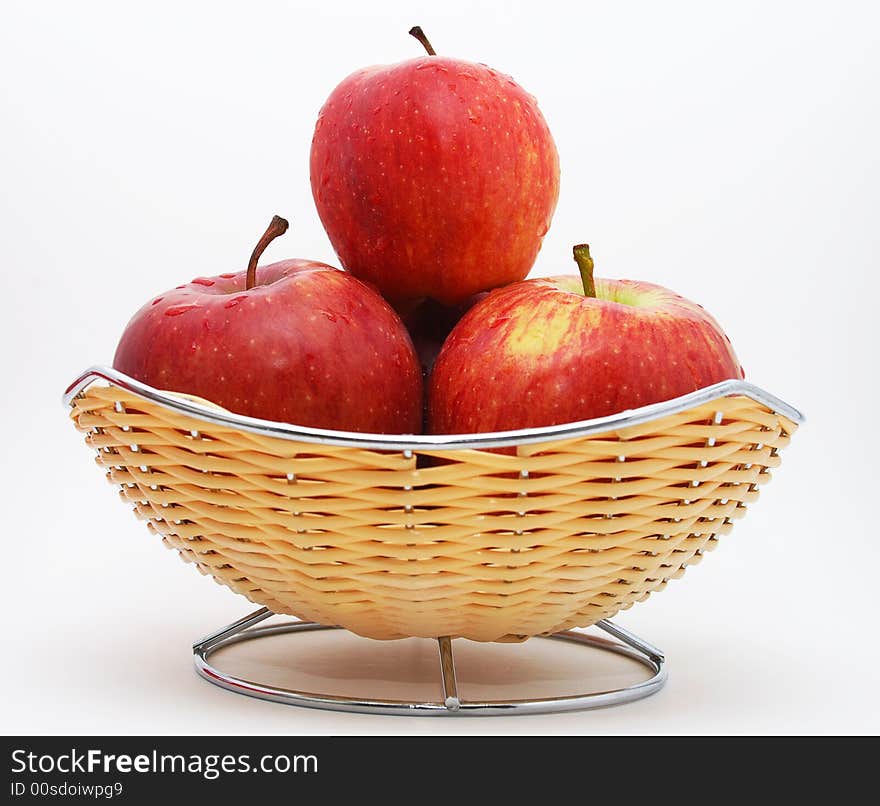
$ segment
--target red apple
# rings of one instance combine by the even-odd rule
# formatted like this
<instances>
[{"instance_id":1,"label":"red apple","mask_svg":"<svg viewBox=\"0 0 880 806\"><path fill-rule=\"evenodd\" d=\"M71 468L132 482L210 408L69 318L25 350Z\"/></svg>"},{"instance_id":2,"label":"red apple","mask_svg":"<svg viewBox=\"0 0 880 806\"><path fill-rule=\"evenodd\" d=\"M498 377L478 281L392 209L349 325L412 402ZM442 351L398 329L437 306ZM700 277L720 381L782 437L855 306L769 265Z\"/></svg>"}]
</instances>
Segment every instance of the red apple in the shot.
<instances>
[{"instance_id":1,"label":"red apple","mask_svg":"<svg viewBox=\"0 0 880 806\"><path fill-rule=\"evenodd\" d=\"M153 387L196 395L240 414L311 427L379 433L417 433L421 427L423 390L419 361L403 323L378 292L345 272L314 261L291 259L256 268L265 245L288 227L286 221L276 217L255 249L247 271L197 279L155 298L136 313L122 335L113 363L115 368Z\"/></svg>"},{"instance_id":2,"label":"red apple","mask_svg":"<svg viewBox=\"0 0 880 806\"><path fill-rule=\"evenodd\" d=\"M523 281L492 292L463 317L446 341L434 367L429 386L429 428L432 433L473 433L546 426L596 418L673 398L726 379L744 377L730 342L718 324L703 308L666 289L651 283L593 278L588 246L574 247L583 276L561 276Z\"/></svg>"},{"instance_id":3,"label":"red apple","mask_svg":"<svg viewBox=\"0 0 880 806\"><path fill-rule=\"evenodd\" d=\"M507 76L483 65L435 55L419 29L412 29L430 55L394 64L358 70L336 87L319 113L311 148L311 186L319 215L343 267L375 285L387 298L396 301L428 297L452 306L475 294L524 278L532 266L555 209L559 187L559 161L554 141L533 97Z\"/></svg>"}]
</instances>

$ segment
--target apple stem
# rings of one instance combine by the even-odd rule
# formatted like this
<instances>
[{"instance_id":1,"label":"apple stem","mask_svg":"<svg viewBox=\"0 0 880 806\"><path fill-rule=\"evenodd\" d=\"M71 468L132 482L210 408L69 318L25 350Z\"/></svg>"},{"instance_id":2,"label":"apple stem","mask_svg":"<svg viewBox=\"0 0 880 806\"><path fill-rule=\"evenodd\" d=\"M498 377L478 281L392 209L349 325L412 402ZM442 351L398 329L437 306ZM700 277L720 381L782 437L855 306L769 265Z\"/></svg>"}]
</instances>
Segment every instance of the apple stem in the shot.
<instances>
[{"instance_id":1,"label":"apple stem","mask_svg":"<svg viewBox=\"0 0 880 806\"><path fill-rule=\"evenodd\" d=\"M267 229L256 245L252 253L248 264L246 278L246 290L250 290L256 283L256 276L257 262L268 245L273 240L286 232L289 226L288 221L276 215L272 219Z\"/></svg>"},{"instance_id":2,"label":"apple stem","mask_svg":"<svg viewBox=\"0 0 880 806\"><path fill-rule=\"evenodd\" d=\"M588 244L578 244L573 247L574 258L578 266L583 285L585 297L597 297L593 276L594 263L591 257Z\"/></svg>"},{"instance_id":3,"label":"apple stem","mask_svg":"<svg viewBox=\"0 0 880 806\"><path fill-rule=\"evenodd\" d=\"M432 56L436 55L435 50L426 36L420 26L413 26L408 33L419 41L424 47L428 54Z\"/></svg>"}]
</instances>

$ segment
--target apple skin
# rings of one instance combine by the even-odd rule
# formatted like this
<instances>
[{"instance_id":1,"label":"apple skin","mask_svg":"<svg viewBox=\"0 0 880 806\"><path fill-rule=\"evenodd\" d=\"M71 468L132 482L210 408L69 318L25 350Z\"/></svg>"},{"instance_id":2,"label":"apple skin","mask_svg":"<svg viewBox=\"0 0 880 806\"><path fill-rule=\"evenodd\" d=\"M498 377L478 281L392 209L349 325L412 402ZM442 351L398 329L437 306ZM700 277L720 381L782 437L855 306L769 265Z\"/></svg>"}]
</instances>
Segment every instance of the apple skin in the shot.
<instances>
[{"instance_id":1,"label":"apple skin","mask_svg":"<svg viewBox=\"0 0 880 806\"><path fill-rule=\"evenodd\" d=\"M523 281L492 292L464 316L446 340L431 374L428 401L429 430L433 433L477 433L547 426L596 418L671 399L726 379L745 377L729 340L715 320L700 306L660 286L636 281L595 279L597 297L585 297L579 276L561 276Z\"/></svg>"},{"instance_id":2,"label":"apple skin","mask_svg":"<svg viewBox=\"0 0 880 806\"><path fill-rule=\"evenodd\" d=\"M455 306L445 306L431 299L426 299L400 305L396 307L409 333L419 359L425 392L423 407L423 426L427 429L427 387L432 369L446 339L464 313L485 296L487 291L468 298L465 302Z\"/></svg>"},{"instance_id":3,"label":"apple skin","mask_svg":"<svg viewBox=\"0 0 880 806\"><path fill-rule=\"evenodd\" d=\"M423 377L427 380L445 341L463 315L475 304L487 295L486 291L471 297L461 304L450 306L443 305L431 299L424 299L413 305L400 306L396 308L406 326L420 361Z\"/></svg>"},{"instance_id":4,"label":"apple skin","mask_svg":"<svg viewBox=\"0 0 880 806\"><path fill-rule=\"evenodd\" d=\"M258 267L256 285L246 291L246 272L196 279L150 301L134 315L121 337L113 363L114 367L152 387L199 396L236 413L303 426L374 433L417 433L421 430L423 386L418 358L403 323L379 293L350 275L322 263L293 259Z\"/></svg>"},{"instance_id":5,"label":"apple skin","mask_svg":"<svg viewBox=\"0 0 880 806\"><path fill-rule=\"evenodd\" d=\"M322 222L344 268L375 285L388 300L399 301L428 297L453 306L473 295L524 278L533 265L556 206L559 189L559 162L555 143L534 98L508 77L486 66L438 56L425 56L393 65L371 67L355 72L336 87L319 113L311 148L310 171L313 196Z\"/></svg>"}]
</instances>

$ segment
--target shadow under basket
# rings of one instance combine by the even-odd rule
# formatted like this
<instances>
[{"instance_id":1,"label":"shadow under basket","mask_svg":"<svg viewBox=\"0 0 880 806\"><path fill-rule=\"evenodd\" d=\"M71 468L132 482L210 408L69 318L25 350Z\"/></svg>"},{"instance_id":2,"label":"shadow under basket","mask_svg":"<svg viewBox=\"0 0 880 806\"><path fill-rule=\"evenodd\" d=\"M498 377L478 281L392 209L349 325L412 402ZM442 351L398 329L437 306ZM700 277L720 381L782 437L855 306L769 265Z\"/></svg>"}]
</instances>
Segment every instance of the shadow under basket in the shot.
<instances>
[{"instance_id":1,"label":"shadow under basket","mask_svg":"<svg viewBox=\"0 0 880 806\"><path fill-rule=\"evenodd\" d=\"M624 642L615 646L640 654L656 672L650 686L539 702L530 710L555 710L621 701L655 691L665 678L662 653L606 620L678 578L724 535L757 497L802 417L796 410L746 381L726 381L673 400L586 422L495 434L447 436L385 436L304 428L235 415L200 399L153 389L111 369L94 367L73 382L64 396L73 420L121 496L163 541L200 570L265 609L195 644L197 669L212 682L266 698L322 707L415 713L528 710L526 702L464 703L456 696L450 638L465 638L483 642L520 641L533 636L585 636L567 631L596 624ZM340 627L370 639L439 638L445 698L440 703L356 702L291 691L254 691L254 681L229 681L206 658L218 645L282 630L252 626L272 614L288 614L310 623L310 629Z\"/></svg>"}]
</instances>

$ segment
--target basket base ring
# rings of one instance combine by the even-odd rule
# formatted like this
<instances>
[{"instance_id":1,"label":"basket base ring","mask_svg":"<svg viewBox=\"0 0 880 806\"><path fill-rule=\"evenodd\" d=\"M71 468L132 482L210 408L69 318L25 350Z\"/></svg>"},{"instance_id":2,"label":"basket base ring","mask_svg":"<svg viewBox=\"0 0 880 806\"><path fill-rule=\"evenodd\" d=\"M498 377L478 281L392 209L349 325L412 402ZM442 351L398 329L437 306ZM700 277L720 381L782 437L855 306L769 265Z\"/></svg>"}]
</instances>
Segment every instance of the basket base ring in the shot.
<instances>
[{"instance_id":1,"label":"basket base ring","mask_svg":"<svg viewBox=\"0 0 880 806\"><path fill-rule=\"evenodd\" d=\"M261 609L193 644L194 665L198 674L213 684L236 693L284 704L330 710L372 714L428 716L475 715L483 716L546 713L590 709L627 703L653 694L663 686L667 677L666 661L661 651L629 632L607 620L598 621L595 625L618 640L612 640L572 630L539 637L564 641L625 656L649 668L653 673L652 677L629 686L612 690L548 698L471 701L459 697L451 638L438 638L439 662L444 700L423 702L381 699L360 699L288 689L241 678L222 671L210 663L209 657L214 651L228 645L284 633L301 633L340 628L309 622L295 621L256 627L260 623L274 614L266 608Z\"/></svg>"}]
</instances>

